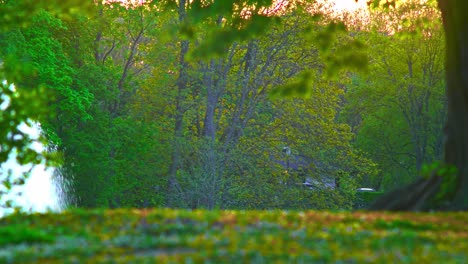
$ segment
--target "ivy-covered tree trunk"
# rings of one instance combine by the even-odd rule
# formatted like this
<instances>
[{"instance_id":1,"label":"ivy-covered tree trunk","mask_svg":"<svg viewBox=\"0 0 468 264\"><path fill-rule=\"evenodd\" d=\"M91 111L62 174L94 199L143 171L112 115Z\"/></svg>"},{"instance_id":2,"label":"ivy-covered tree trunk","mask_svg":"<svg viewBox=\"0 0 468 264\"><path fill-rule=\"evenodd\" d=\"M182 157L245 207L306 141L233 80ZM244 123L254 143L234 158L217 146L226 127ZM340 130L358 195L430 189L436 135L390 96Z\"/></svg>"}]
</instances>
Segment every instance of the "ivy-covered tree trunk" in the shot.
<instances>
[{"instance_id":1,"label":"ivy-covered tree trunk","mask_svg":"<svg viewBox=\"0 0 468 264\"><path fill-rule=\"evenodd\" d=\"M444 194L445 203L441 209L458 210L468 210L468 15L468 0L439 0L439 6L442 12L442 17L445 31L446 43L446 77L448 104L448 116L444 134L444 157L445 165L457 167L456 178L452 192ZM412 184L389 193L376 201L369 209L374 210L413 210L417 211L431 209L435 196L444 191L441 187L443 182L447 182L443 175L439 175L435 170L429 178L421 178Z\"/></svg>"}]
</instances>

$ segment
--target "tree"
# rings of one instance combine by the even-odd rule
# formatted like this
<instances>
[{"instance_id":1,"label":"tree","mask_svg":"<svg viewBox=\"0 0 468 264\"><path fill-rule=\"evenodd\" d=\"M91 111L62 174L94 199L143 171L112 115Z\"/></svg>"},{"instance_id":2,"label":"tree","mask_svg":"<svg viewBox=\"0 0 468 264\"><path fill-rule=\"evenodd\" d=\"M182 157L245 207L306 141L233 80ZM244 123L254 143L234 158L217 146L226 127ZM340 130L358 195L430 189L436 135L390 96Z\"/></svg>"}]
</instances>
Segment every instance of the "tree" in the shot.
<instances>
[{"instance_id":1,"label":"tree","mask_svg":"<svg viewBox=\"0 0 468 264\"><path fill-rule=\"evenodd\" d=\"M468 20L464 15L467 10L468 5L460 0L439 0L445 30L447 51L446 74L448 105L448 113L444 156L445 164L435 170L427 178L422 178L405 189L396 192L376 204L374 208L422 210L433 207L432 198L438 196L449 203L438 206L461 209L466 208L468 192L468 143L466 137L468 133L468 83L464 78L468 73L468 66L464 60L467 46ZM188 57L205 59L212 56L222 56L235 42L252 44L246 51L255 51L256 43L252 38L264 35L268 26L277 20L274 15L294 6L283 7L280 3L280 11L268 12L267 8L272 5L272 1L178 1L163 1L162 8L169 10L178 10L179 20L177 30L183 37L179 39L179 77L176 81L177 96L173 139L183 138L185 111L182 104L192 80L189 70L196 69L199 65L189 65ZM132 24L125 42L113 58L123 63L108 62L115 69L103 75L110 83L109 88L118 95L110 100L95 102L94 109L101 114L101 121L109 120L109 127L101 126L105 122L100 122L98 127L109 133L104 136L104 140L126 126L133 121L124 118L132 92L138 92L132 89L138 81L129 79L130 68L137 71L135 67L135 52L142 43L139 32L145 29L145 25ZM16 102L27 102L26 94L33 95L37 92L37 83L30 83L25 76L30 77L32 72L24 73L17 70L28 64L16 60L13 56L7 56L2 52L2 62L1 77L21 87L21 97ZM37 100L37 107L25 107L21 116L14 116L14 112L22 108L8 108L5 112L11 115L0 120L7 129L2 138L2 157L12 149L17 143L11 140L19 137L4 138L9 136L8 131L21 136L15 129L16 125L29 118L40 119L34 111L45 109L44 100ZM343 53L322 47L330 47L328 39L337 31L344 31L341 23L332 23L323 30L321 47L331 62L336 64L347 63L354 67L362 67L363 60L351 52ZM206 136L213 138L217 134L213 116L214 101L225 99L216 95L216 89L211 89L203 116L208 121L203 128ZM177 189L177 174L183 153L176 148L173 152L168 188ZM311 80L309 72L298 78L290 85L285 85L283 91L292 90L306 92ZM118 150L124 149L121 141L118 145L111 145L102 150L111 169L117 168L116 159ZM1 1L2 9L10 13L21 8L23 4L31 4L32 1L21 1L19 6L11 3L14 1ZM207 32L206 37L189 52L189 42L199 35L199 30ZM209 85L215 80L209 78L216 65L208 63L205 67L205 85ZM247 107L243 112L237 112L242 123L232 122L242 125L244 130L252 118L245 118L245 113L254 108ZM244 140L241 136L244 131L236 128L230 130L237 140ZM113 44L106 39L100 38L98 33L95 41ZM9 94L9 86L2 85L2 93ZM29 11L35 15L37 6L33 5ZM74 66L69 72L65 66L66 74L74 75ZM214 22L223 17L221 28ZM30 23L29 18L21 18L17 21ZM254 90L245 89L246 95L251 95ZM11 23L6 23L7 30L11 29ZM115 203L115 197L109 196L111 200ZM103 51L96 47L97 54ZM243 78L249 82L254 81L249 78ZM104 58L96 55L97 60ZM62 65L69 66L69 61ZM453 174L453 167L458 170ZM107 88L99 91L105 93ZM26 160L34 160L35 156ZM24 103L16 106L26 106ZM91 124L88 129L93 130ZM250 88L254 86L244 86Z\"/></svg>"},{"instance_id":2,"label":"tree","mask_svg":"<svg viewBox=\"0 0 468 264\"><path fill-rule=\"evenodd\" d=\"M442 129L445 121L447 100L445 95L444 70L444 48L442 22L438 21L440 14L435 6L424 7L424 12L411 6L400 6L400 7L382 12L374 11L370 13L372 20L370 29L359 33L359 38L367 44L370 60L367 73L352 73L352 81L347 87L345 97L345 111L341 115L351 124L356 135L355 146L366 152L381 167L382 175L368 184L374 188L387 189L413 181L426 164L442 160ZM378 18L389 16L407 18L406 22L396 21L393 26L387 21L382 21ZM429 28L415 30L422 20L433 21Z\"/></svg>"},{"instance_id":3,"label":"tree","mask_svg":"<svg viewBox=\"0 0 468 264\"><path fill-rule=\"evenodd\" d=\"M41 122L43 133L51 145L62 154L61 165L58 172L70 188L67 194L71 205L88 207L105 206L161 206L163 193L160 189L165 178L159 177L164 171L164 160L160 157L163 145L159 143L159 127L142 123L137 111L133 107L133 96L149 74L149 64L142 63L143 57L147 58L157 39L159 27L152 23L158 23L157 13L142 7L127 9L117 5L93 5L89 12L55 16L47 10L34 11L24 27L13 26L1 33L0 58L7 58L5 71L9 82L13 81L17 87L10 107L1 113L7 116L11 113L14 122L1 118L0 123L13 127L25 118ZM22 146L13 141L19 152L23 162L41 162L34 152L22 153ZM19 76L9 69L32 69ZM25 142L25 138L13 137L20 142ZM10 149L4 148L2 138L2 154ZM39 102L48 106L38 106Z\"/></svg>"},{"instance_id":4,"label":"tree","mask_svg":"<svg viewBox=\"0 0 468 264\"><path fill-rule=\"evenodd\" d=\"M468 17L463 15L467 10L468 4L460 0L438 0L439 6L442 12L446 41L446 75L448 106L447 124L445 129L444 156L445 164L440 168L433 170L427 178L422 178L402 190L398 190L385 196L372 207L372 209L417 210L426 209L435 206L432 202L436 196L441 196L446 203L444 207L459 209L467 208L468 201L468 145L466 137L468 133L468 109L468 84L463 76L467 76L468 65L464 62L467 45ZM211 4L206 4L205 10L216 10L221 7L223 11L229 10L239 10L227 5L223 6L217 1ZM450 186L450 188L441 191L440 186ZM394 2L386 2L386 6L393 6ZM195 13L202 10L192 9ZM378 4L380 1L372 1ZM232 15L232 11L227 12Z\"/></svg>"},{"instance_id":5,"label":"tree","mask_svg":"<svg viewBox=\"0 0 468 264\"><path fill-rule=\"evenodd\" d=\"M467 137L468 133L468 82L466 78L468 74L468 65L466 61L466 51L468 47L468 18L465 14L468 10L468 2L460 0L437 0L442 14L442 19L445 31L446 51L446 77L448 105L448 112L446 125L444 131L445 138L444 143L444 168L432 171L430 175L424 177L405 187L389 193L377 201L370 209L393 210L422 210L434 207L434 198L441 198L442 204L435 205L442 209L463 210L468 210L468 141Z\"/></svg>"},{"instance_id":6,"label":"tree","mask_svg":"<svg viewBox=\"0 0 468 264\"><path fill-rule=\"evenodd\" d=\"M468 49L468 17L465 15L468 10L468 2L459 0L455 1L439 0L439 6L442 12L442 17L444 25L446 40L446 75L448 106L448 115L446 129L445 127L444 157L446 164L457 167L455 192L451 198L452 203L451 207L457 209L468 209L468 140L466 135L468 135L468 82L466 79L468 72L468 65L466 62L466 49Z\"/></svg>"},{"instance_id":7,"label":"tree","mask_svg":"<svg viewBox=\"0 0 468 264\"><path fill-rule=\"evenodd\" d=\"M91 118L81 121L76 127L57 129L61 143L58 148L64 153L64 164L60 168L62 176L70 182L73 191L69 193L74 204L81 207L124 207L161 206L163 193L160 189L165 183L161 175L164 171L164 161L161 156L163 146L159 140L160 131L158 126L143 123L144 119L139 113L134 96L151 73L149 63L152 46L158 47L157 38L159 27L154 24L160 22L154 12L142 6L127 8L117 5L97 5L93 16L84 17L80 16L74 17L68 21L70 39L66 41L69 52L80 74L75 78L84 87L88 87L94 97L89 110ZM68 121L56 124L58 128Z\"/></svg>"}]
</instances>

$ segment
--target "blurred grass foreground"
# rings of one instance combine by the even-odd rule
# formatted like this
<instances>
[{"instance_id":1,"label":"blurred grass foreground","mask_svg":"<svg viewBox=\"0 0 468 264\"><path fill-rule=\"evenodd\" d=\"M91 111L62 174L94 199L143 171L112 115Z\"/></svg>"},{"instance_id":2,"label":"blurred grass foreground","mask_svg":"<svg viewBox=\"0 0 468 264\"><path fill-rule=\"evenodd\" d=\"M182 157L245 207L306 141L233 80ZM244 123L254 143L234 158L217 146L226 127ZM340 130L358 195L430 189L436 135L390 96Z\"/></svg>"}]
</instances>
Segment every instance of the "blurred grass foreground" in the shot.
<instances>
[{"instance_id":1,"label":"blurred grass foreground","mask_svg":"<svg viewBox=\"0 0 468 264\"><path fill-rule=\"evenodd\" d=\"M75 210L58 213L14 214L0 219L0 263L466 263L468 256L468 212L408 213L300 211L223 211L155 209L120 209L116 210Z\"/></svg>"}]
</instances>

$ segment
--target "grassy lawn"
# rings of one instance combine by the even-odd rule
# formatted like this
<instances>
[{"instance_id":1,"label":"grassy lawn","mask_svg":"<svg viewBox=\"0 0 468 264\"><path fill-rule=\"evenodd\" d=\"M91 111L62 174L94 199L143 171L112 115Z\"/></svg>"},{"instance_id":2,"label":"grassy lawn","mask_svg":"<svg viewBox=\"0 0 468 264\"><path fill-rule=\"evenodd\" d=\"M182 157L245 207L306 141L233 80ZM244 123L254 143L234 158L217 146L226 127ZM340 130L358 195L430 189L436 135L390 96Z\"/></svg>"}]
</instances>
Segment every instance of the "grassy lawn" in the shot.
<instances>
[{"instance_id":1,"label":"grassy lawn","mask_svg":"<svg viewBox=\"0 0 468 264\"><path fill-rule=\"evenodd\" d=\"M190 211L163 209L145 210L121 209L117 210L78 210L55 214L12 215L0 220L0 263L468 263L468 213L393 213L308 211L304 212L269 211L208 211L200 210Z\"/></svg>"}]
</instances>

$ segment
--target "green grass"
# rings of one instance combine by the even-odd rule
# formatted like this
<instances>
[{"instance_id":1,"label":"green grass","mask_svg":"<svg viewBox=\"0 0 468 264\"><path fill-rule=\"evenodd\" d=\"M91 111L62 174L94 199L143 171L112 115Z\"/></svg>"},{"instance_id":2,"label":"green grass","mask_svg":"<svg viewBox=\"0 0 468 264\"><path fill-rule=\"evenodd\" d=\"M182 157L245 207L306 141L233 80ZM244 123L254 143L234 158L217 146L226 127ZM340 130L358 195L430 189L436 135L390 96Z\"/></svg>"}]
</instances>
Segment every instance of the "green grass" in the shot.
<instances>
[{"instance_id":1,"label":"green grass","mask_svg":"<svg viewBox=\"0 0 468 264\"><path fill-rule=\"evenodd\" d=\"M468 213L397 213L304 211L300 212L274 211L190 211L163 209L145 210L122 209L118 210L77 210L56 214L12 215L0 220L0 263L468 263Z\"/></svg>"}]
</instances>

